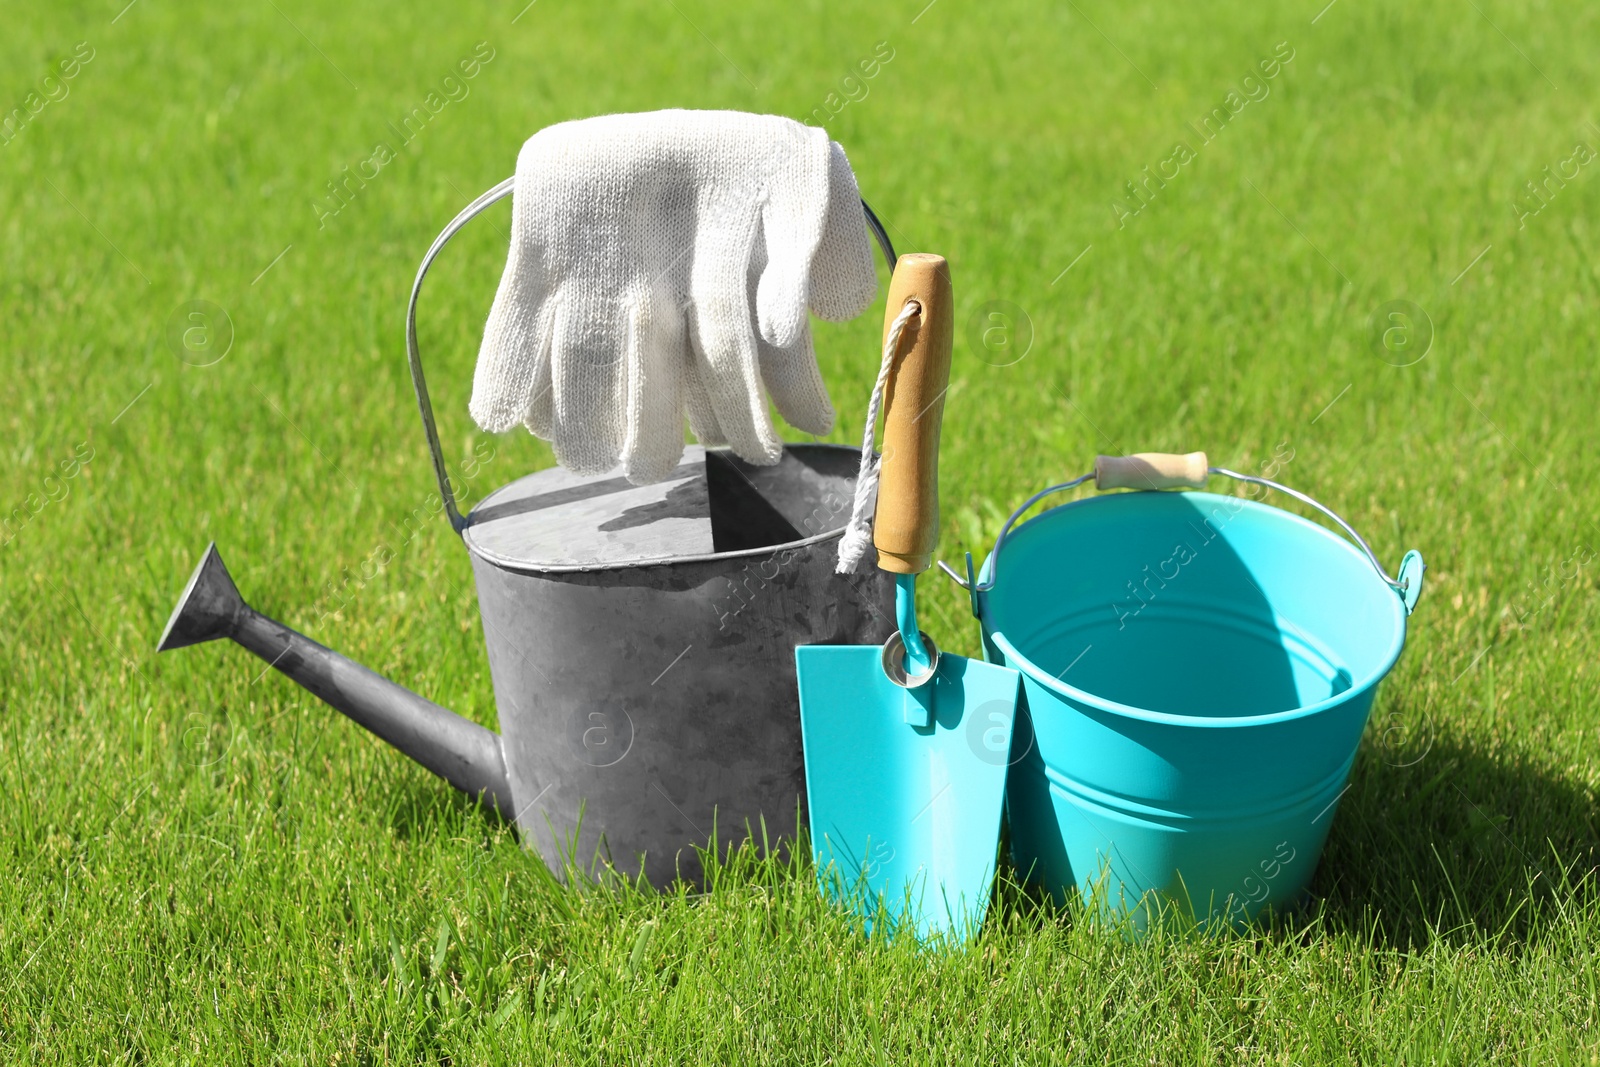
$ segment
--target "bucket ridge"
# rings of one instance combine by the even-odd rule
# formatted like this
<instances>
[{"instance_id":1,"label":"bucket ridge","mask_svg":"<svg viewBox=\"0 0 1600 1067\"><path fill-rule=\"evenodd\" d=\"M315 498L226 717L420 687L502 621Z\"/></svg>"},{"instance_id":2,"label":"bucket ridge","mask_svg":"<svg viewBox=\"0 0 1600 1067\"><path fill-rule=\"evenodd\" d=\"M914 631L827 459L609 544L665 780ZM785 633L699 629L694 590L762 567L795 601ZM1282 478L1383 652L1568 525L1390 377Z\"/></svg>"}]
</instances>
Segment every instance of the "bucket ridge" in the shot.
<instances>
[{"instance_id":1,"label":"bucket ridge","mask_svg":"<svg viewBox=\"0 0 1600 1067\"><path fill-rule=\"evenodd\" d=\"M1242 823L1275 821L1341 792L1352 769L1356 753L1334 771L1309 786L1290 793L1276 795L1261 802L1233 807L1198 808L1187 804L1184 810L1162 807L1145 798L1098 789L1070 776L1042 760L1038 764L1053 794L1074 803L1091 806L1107 812L1184 828L1201 828L1208 824L1238 825ZM1013 767L1013 773L1034 773L1035 767Z\"/></svg>"}]
</instances>

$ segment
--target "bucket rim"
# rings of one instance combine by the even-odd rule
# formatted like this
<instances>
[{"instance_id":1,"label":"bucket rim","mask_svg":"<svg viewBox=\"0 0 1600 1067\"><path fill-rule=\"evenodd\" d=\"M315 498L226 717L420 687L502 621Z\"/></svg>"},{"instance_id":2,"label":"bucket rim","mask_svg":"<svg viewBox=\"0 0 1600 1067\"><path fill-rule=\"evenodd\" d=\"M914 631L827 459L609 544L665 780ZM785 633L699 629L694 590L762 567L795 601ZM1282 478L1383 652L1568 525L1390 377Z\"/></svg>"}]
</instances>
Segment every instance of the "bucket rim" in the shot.
<instances>
[{"instance_id":1,"label":"bucket rim","mask_svg":"<svg viewBox=\"0 0 1600 1067\"><path fill-rule=\"evenodd\" d=\"M527 575L593 573L686 565L769 556L781 552L803 549L832 540L839 541L848 525L848 513L846 522L833 529L796 540L752 548L717 552L611 561L607 562L536 564L504 557L477 544L467 533L471 528L470 524L462 531L462 542L473 557L481 559L503 571ZM860 450L847 445L820 441L816 442L784 442L784 450L817 451L836 451L858 456ZM493 496L492 492L479 501L479 506Z\"/></svg>"},{"instance_id":2,"label":"bucket rim","mask_svg":"<svg viewBox=\"0 0 1600 1067\"><path fill-rule=\"evenodd\" d=\"M1228 717L1161 712L1120 703L1078 688L1044 672L1010 642L1002 630L993 629L988 618L988 591L977 593L978 618L983 631L1005 656L1006 663L1057 696L1104 713L1147 722L1203 728L1231 728L1288 722L1343 705L1377 687L1393 668L1403 650L1406 636L1406 614L1403 600L1374 576L1369 579L1383 592L1395 619L1394 635L1378 667L1365 678L1353 681L1348 689L1314 703L1277 712ZM1284 521L1325 539L1360 562L1370 572L1367 560L1349 542L1316 523L1281 508L1253 500L1202 491L1192 491L1181 494L1239 503L1246 509L1275 521ZM1057 513L1131 496L1145 496L1154 490L1082 498L1049 508L1017 527L1016 533ZM977 577L987 581L995 562L992 550L985 558Z\"/></svg>"}]
</instances>

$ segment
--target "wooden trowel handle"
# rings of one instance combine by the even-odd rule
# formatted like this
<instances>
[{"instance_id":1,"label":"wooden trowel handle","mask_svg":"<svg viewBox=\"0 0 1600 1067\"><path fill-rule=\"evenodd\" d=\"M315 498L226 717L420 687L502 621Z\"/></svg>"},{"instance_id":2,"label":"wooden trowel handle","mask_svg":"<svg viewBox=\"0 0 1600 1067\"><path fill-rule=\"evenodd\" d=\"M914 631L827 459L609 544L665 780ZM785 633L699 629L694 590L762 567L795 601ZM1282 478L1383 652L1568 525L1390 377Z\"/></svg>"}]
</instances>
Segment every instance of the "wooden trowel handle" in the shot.
<instances>
[{"instance_id":1,"label":"wooden trowel handle","mask_svg":"<svg viewBox=\"0 0 1600 1067\"><path fill-rule=\"evenodd\" d=\"M943 410L952 352L954 306L947 260L934 254L906 254L899 258L890 284L885 314L885 344L891 325L909 299L917 301L921 309L903 328L886 387L882 458L873 536L880 569L897 574L919 574L930 567L938 533L937 466Z\"/></svg>"}]
</instances>

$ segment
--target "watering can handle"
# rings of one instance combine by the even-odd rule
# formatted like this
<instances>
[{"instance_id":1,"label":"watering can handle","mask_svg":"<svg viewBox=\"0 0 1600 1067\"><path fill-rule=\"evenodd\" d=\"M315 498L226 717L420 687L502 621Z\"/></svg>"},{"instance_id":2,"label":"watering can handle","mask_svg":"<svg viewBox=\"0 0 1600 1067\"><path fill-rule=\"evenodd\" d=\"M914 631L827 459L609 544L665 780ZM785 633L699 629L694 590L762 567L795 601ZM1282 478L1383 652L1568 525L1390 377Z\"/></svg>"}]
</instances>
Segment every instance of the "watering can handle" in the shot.
<instances>
[{"instance_id":1,"label":"watering can handle","mask_svg":"<svg viewBox=\"0 0 1600 1067\"><path fill-rule=\"evenodd\" d=\"M969 553L966 579L941 560L938 565L950 578L973 594L976 615L976 595L993 589L996 581L1000 551L1013 526L1035 503L1046 496L1073 488L1093 478L1099 490L1118 488L1147 489L1178 488L1203 488L1209 475L1219 475L1277 490L1319 511L1337 525L1359 547L1381 579L1400 596L1409 615L1420 596L1425 567L1421 554L1415 550L1408 551L1402 560L1397 577L1390 577L1365 539L1340 515L1306 494L1270 479L1209 465L1203 451L1185 454L1143 453L1123 457L1097 456L1095 470L1063 483L1049 487L1033 495L1008 517L990 555L990 579L980 582L972 572Z\"/></svg>"},{"instance_id":2,"label":"watering can handle","mask_svg":"<svg viewBox=\"0 0 1600 1067\"><path fill-rule=\"evenodd\" d=\"M406 336L408 363L444 510L454 530L460 534L468 523L458 509L446 463L443 457L417 342L416 315L422 284L433 262L446 245L465 225L491 205L512 194L516 182L513 176L502 181L479 196L459 212L434 240L422 260L411 291L406 318ZM890 270L894 269L896 259L892 244L883 225L870 206L863 200L862 205L866 221Z\"/></svg>"},{"instance_id":3,"label":"watering can handle","mask_svg":"<svg viewBox=\"0 0 1600 1067\"><path fill-rule=\"evenodd\" d=\"M943 410L952 354L953 330L953 299L948 263L941 255L918 253L901 256L894 269L885 309L885 345L894 334L894 324L908 303L915 302L919 309L904 325L885 389L883 445L873 535L880 570L911 576L929 569L938 533L937 466Z\"/></svg>"}]
</instances>

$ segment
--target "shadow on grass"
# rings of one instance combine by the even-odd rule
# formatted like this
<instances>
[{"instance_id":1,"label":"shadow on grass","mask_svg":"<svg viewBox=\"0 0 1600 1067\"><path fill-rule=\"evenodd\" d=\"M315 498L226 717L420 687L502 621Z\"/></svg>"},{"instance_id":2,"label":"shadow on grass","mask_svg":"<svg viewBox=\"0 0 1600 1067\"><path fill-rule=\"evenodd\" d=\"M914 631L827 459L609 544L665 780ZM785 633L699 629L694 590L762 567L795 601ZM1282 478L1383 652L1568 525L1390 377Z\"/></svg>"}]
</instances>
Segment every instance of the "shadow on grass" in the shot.
<instances>
[{"instance_id":1,"label":"shadow on grass","mask_svg":"<svg viewBox=\"0 0 1600 1067\"><path fill-rule=\"evenodd\" d=\"M1440 735L1417 762L1401 767L1388 762L1371 746L1364 746L1311 888L1312 904L1332 928L1364 932L1393 946L1406 947L1436 940L1475 940L1483 936L1531 941L1571 922L1571 904L1595 904L1600 861L1600 819L1594 792L1579 782L1557 778L1547 769L1508 755L1490 754L1461 736Z\"/></svg>"},{"instance_id":2,"label":"shadow on grass","mask_svg":"<svg viewBox=\"0 0 1600 1067\"><path fill-rule=\"evenodd\" d=\"M1432 943L1516 945L1585 935L1592 927L1575 916L1600 910L1600 802L1592 788L1512 755L1491 754L1461 736L1437 736L1423 757L1405 766L1385 761L1381 748L1364 744L1326 847L1306 896L1283 913L1263 915L1246 935L1305 941L1321 931L1406 951ZM1093 920L1080 903L1055 904L1047 888L1030 882L1011 863L1002 863L993 914L1018 913L1030 921L1072 924ZM1193 922L1175 914L1162 919L1172 933Z\"/></svg>"},{"instance_id":3,"label":"shadow on grass","mask_svg":"<svg viewBox=\"0 0 1600 1067\"><path fill-rule=\"evenodd\" d=\"M592 852L577 852L578 831L575 826L557 847L558 859L548 860L529 844L522 830L491 808L439 782L409 776L385 784L373 794L380 796L389 828L402 841L420 841L471 834L480 836L486 849L504 844L520 846L534 867L543 867L559 885L584 888L599 887L631 893L704 895L727 885L772 884L798 877L813 878L808 837L802 814L798 808L791 828L781 833L762 819L731 832L713 815L709 840L686 842L676 857L677 875L665 884L652 885L642 873L628 874L616 869L603 833Z\"/></svg>"},{"instance_id":4,"label":"shadow on grass","mask_svg":"<svg viewBox=\"0 0 1600 1067\"><path fill-rule=\"evenodd\" d=\"M428 839L439 835L442 830L452 830L458 833L468 826L491 836L499 832L514 832L514 827L494 810L437 779L424 779L410 774L370 789L369 795L383 804L390 830L401 840Z\"/></svg>"}]
</instances>

